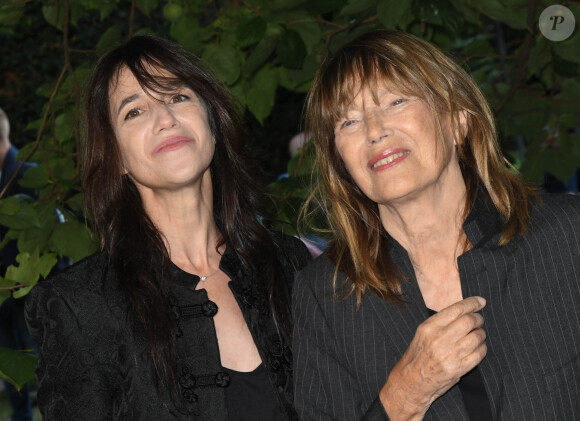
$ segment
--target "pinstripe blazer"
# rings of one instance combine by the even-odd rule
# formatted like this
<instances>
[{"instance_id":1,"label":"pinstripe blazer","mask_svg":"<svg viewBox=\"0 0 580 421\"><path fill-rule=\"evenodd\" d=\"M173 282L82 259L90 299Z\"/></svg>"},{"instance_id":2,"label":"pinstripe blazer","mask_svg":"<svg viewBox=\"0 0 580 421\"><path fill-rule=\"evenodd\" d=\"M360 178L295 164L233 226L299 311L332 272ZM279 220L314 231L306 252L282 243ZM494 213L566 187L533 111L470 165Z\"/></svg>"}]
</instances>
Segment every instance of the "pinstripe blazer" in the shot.
<instances>
[{"instance_id":1,"label":"pinstripe blazer","mask_svg":"<svg viewBox=\"0 0 580 421\"><path fill-rule=\"evenodd\" d=\"M503 226L502 220L484 194L479 194L464 224L464 229L474 248L457 258L463 297L478 295L487 298L487 305L481 312L485 320L488 352L480 367L494 420L580 420L580 197L567 195L543 195L543 205L534 206L528 231L505 246L497 246ZM305 420L384 420L388 418L377 396L390 371L406 350L418 326L429 316L418 287L411 263L405 250L393 240L389 245L390 254L407 279L403 284L405 304L395 306L371 294L364 294L359 310L355 310L355 297L340 300L334 296L332 283L334 265L323 255L297 274L293 296L295 400L300 417ZM468 420L460 391L456 385L434 402L426 414L425 420ZM337 286L344 282L344 274L338 273Z\"/></svg>"}]
</instances>

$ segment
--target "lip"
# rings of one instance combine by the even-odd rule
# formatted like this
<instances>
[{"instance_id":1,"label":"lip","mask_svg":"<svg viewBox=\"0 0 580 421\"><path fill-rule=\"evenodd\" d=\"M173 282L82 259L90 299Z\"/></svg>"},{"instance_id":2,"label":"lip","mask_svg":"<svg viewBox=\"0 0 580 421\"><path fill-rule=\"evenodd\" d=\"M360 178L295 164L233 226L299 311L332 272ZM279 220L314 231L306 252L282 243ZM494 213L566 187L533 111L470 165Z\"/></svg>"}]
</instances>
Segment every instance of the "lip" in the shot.
<instances>
[{"instance_id":1,"label":"lip","mask_svg":"<svg viewBox=\"0 0 580 421\"><path fill-rule=\"evenodd\" d=\"M153 152L155 154L163 152L172 151L178 149L182 147L186 144L194 141L194 139L189 137L183 136L173 136L166 139L156 146Z\"/></svg>"},{"instance_id":2,"label":"lip","mask_svg":"<svg viewBox=\"0 0 580 421\"><path fill-rule=\"evenodd\" d=\"M385 150L371 158L368 163L368 168L374 171L382 170L393 166L397 164L406 158L410 152L408 149L400 148L394 148ZM373 165L384 159L397 154L402 154L402 155L387 163L373 168Z\"/></svg>"}]
</instances>

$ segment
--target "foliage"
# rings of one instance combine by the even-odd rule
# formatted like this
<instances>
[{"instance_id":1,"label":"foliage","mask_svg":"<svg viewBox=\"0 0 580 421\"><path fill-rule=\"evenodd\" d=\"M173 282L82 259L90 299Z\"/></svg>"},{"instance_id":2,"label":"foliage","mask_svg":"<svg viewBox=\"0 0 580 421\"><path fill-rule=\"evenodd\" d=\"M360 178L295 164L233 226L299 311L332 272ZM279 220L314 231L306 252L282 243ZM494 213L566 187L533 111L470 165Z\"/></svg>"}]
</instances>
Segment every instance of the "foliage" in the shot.
<instances>
[{"instance_id":1,"label":"foliage","mask_svg":"<svg viewBox=\"0 0 580 421\"><path fill-rule=\"evenodd\" d=\"M486 95L494 110L505 152L519 164L524 177L535 182L547 171L565 181L580 163L579 115L580 109L580 29L566 41L550 42L539 33L537 22L541 11L554 2L546 0L278 0L4 0L0 5L0 35L4 41L23 40L20 34L28 29L41 28L52 49L54 62L60 63L60 70L36 90L45 103L27 127L37 134L21 151L21 158L40 163L25 174L22 184L39 190L39 200L33 204L21 198L3 198L0 202L0 222L11 228L7 238L18 240L20 266L9 270L5 278L0 280L0 301L19 284L25 284L16 294L22 295L50 271L58 256L70 256L75 262L95 250L95 241L89 229L83 209L80 182L80 143L79 112L83 84L96 57L106 49L138 32L152 32L172 37L208 61L251 115L262 124L267 120L282 89L303 94L308 88L316 68L324 55L360 34L376 28L396 28L415 34L448 50L458 62L467 67ZM313 165L310 153L293 158L289 165L289 176L270 185L278 210L278 220L292 231L296 225L296 211L310 190L305 185ZM580 20L580 4L563 1L576 17ZM54 210L58 209L66 222L58 223ZM0 375L5 372L6 359L0 358Z\"/></svg>"}]
</instances>

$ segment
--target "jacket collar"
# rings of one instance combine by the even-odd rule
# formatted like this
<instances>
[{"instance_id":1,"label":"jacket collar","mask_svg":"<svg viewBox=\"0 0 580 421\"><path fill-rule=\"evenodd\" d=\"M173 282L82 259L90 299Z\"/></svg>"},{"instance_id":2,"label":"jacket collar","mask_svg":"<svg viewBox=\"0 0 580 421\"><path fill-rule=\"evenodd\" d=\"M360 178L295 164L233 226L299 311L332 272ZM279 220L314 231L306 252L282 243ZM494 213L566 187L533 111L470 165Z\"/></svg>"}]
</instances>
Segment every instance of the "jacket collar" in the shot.
<instances>
[{"instance_id":1,"label":"jacket collar","mask_svg":"<svg viewBox=\"0 0 580 421\"><path fill-rule=\"evenodd\" d=\"M474 248L481 247L493 239L493 245L497 245L505 224L505 219L497 209L493 203L488 193L481 185L478 189L475 200L463 224L463 229Z\"/></svg>"}]
</instances>

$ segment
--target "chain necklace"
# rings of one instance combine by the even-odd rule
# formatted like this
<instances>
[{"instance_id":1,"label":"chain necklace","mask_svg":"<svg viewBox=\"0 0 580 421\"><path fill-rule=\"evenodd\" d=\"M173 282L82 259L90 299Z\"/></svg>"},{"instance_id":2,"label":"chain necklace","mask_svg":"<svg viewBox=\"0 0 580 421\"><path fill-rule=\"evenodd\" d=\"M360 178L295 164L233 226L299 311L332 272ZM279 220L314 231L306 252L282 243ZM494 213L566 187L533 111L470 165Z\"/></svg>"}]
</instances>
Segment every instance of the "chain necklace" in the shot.
<instances>
[{"instance_id":1,"label":"chain necklace","mask_svg":"<svg viewBox=\"0 0 580 421\"><path fill-rule=\"evenodd\" d=\"M218 266L218 269L212 273L206 276L200 276L200 281L205 282L206 280L214 275L220 270Z\"/></svg>"}]
</instances>

